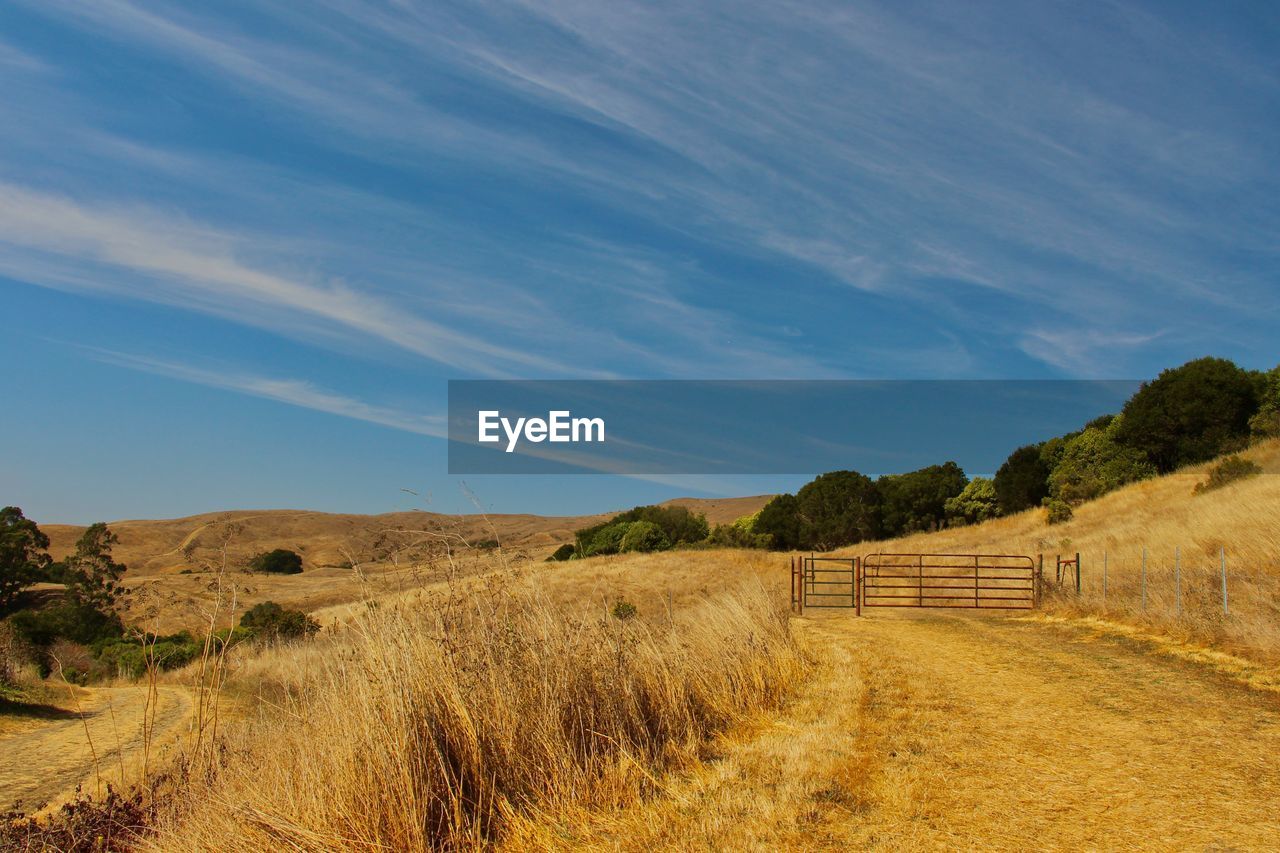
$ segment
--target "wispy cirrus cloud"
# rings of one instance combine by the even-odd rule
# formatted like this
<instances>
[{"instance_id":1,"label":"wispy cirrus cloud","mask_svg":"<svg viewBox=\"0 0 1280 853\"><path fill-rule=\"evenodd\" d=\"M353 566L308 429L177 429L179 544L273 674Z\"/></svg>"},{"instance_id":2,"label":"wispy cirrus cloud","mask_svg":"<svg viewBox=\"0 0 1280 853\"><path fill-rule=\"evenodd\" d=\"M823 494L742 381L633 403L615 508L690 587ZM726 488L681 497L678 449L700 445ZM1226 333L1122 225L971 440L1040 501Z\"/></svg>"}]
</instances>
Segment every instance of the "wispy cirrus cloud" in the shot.
<instances>
[{"instance_id":1,"label":"wispy cirrus cloud","mask_svg":"<svg viewBox=\"0 0 1280 853\"><path fill-rule=\"evenodd\" d=\"M153 357L95 348L84 348L91 358L106 364L269 400L297 407L366 422L435 438L447 438L447 419L441 415L418 414L391 407L380 406L325 389L305 380L264 376L231 369L213 369Z\"/></svg>"},{"instance_id":2,"label":"wispy cirrus cloud","mask_svg":"<svg viewBox=\"0 0 1280 853\"><path fill-rule=\"evenodd\" d=\"M0 244L7 249L0 257L0 270L11 276L53 286L100 290L274 328L310 329L353 336L366 336L451 367L492 375L505 375L516 369L569 372L569 366L533 352L518 351L417 315L385 298L359 290L338 280L309 281L299 275L277 272L238 259L239 237L141 207L123 208L79 203L66 197L10 184L0 184Z\"/></svg>"}]
</instances>

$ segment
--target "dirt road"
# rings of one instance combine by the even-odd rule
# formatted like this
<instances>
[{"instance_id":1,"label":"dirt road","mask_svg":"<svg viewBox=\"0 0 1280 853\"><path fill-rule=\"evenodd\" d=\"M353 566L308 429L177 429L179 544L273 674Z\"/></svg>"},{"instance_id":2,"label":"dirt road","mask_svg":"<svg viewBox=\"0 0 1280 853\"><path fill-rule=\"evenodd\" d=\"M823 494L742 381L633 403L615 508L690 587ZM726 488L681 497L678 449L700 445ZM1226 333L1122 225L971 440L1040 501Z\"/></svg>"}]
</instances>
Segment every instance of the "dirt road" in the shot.
<instances>
[{"instance_id":1,"label":"dirt road","mask_svg":"<svg viewBox=\"0 0 1280 853\"><path fill-rule=\"evenodd\" d=\"M72 792L77 784L84 783L86 791L94 792L98 779L118 785L123 771L127 776L141 759L143 744L143 719L147 701L144 686L91 689L79 701L79 711L46 712L18 730L0 738L0 804L6 809L16 800L28 811ZM193 705L187 689L160 686L152 740L153 750L172 738L187 720Z\"/></svg>"},{"instance_id":2,"label":"dirt road","mask_svg":"<svg viewBox=\"0 0 1280 853\"><path fill-rule=\"evenodd\" d=\"M799 618L796 629L817 660L817 672L791 706L722 743L722 757L672 786L668 793L589 827L578 838L588 846L730 850L768 848L1275 850L1280 839L1280 695L1248 689L1200 666L1161 655L1125 637L1032 619L883 610L861 620L842 612Z\"/></svg>"}]
</instances>

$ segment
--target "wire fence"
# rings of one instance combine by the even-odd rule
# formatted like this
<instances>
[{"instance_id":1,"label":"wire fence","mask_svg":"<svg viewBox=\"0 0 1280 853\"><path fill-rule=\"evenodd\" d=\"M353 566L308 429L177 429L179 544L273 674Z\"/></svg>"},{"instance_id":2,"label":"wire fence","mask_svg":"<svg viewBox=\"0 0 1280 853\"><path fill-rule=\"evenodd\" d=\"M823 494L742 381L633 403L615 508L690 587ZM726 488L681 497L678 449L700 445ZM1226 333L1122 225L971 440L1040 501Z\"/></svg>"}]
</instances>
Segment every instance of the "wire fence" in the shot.
<instances>
[{"instance_id":1,"label":"wire fence","mask_svg":"<svg viewBox=\"0 0 1280 853\"><path fill-rule=\"evenodd\" d=\"M1280 655L1280 572L1273 567L1232 561L1231 551L1223 545L1214 551L1172 545L1042 555L1043 603L1051 608L1118 615L1168 624L1179 624L1210 639L1227 639Z\"/></svg>"}]
</instances>

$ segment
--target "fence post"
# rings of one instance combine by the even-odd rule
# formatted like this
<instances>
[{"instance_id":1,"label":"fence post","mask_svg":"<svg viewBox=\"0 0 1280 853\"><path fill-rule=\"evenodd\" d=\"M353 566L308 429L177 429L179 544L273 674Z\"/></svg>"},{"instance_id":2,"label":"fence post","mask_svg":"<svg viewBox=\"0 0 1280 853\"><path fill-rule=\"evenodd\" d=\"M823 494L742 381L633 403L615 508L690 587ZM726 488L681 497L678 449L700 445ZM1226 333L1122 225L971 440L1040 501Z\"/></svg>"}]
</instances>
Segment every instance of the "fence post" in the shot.
<instances>
[{"instance_id":1,"label":"fence post","mask_svg":"<svg viewBox=\"0 0 1280 853\"><path fill-rule=\"evenodd\" d=\"M1180 547L1175 546L1175 593L1176 611L1179 616L1182 612L1182 606L1180 576Z\"/></svg>"},{"instance_id":2,"label":"fence post","mask_svg":"<svg viewBox=\"0 0 1280 853\"><path fill-rule=\"evenodd\" d=\"M1076 590L1076 595L1080 597L1081 591L1081 575L1080 552L1076 552L1075 558Z\"/></svg>"},{"instance_id":3,"label":"fence post","mask_svg":"<svg viewBox=\"0 0 1280 853\"><path fill-rule=\"evenodd\" d=\"M1103 569L1103 579L1102 590L1104 609L1106 604L1108 588L1108 554L1106 550L1104 550Z\"/></svg>"},{"instance_id":4,"label":"fence post","mask_svg":"<svg viewBox=\"0 0 1280 853\"><path fill-rule=\"evenodd\" d=\"M1033 594L1036 606L1039 607L1042 601L1044 555L1042 551L1039 555L1039 560L1035 578L1033 582L1034 593Z\"/></svg>"},{"instance_id":5,"label":"fence post","mask_svg":"<svg viewBox=\"0 0 1280 853\"><path fill-rule=\"evenodd\" d=\"M1147 608L1147 550L1144 546L1142 551L1141 586L1141 602L1142 610L1145 612Z\"/></svg>"},{"instance_id":6,"label":"fence post","mask_svg":"<svg viewBox=\"0 0 1280 853\"><path fill-rule=\"evenodd\" d=\"M1227 575L1225 560L1225 547L1220 545L1220 563L1222 590L1222 600L1224 616L1229 616L1228 596Z\"/></svg>"}]
</instances>

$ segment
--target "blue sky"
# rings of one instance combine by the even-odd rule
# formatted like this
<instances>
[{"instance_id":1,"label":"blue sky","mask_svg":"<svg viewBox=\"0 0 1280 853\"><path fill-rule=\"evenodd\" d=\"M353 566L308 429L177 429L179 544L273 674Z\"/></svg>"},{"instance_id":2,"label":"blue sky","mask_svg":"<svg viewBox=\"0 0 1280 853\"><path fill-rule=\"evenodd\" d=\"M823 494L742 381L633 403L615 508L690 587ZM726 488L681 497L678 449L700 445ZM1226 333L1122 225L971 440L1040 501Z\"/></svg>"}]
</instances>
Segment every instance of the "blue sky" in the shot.
<instances>
[{"instance_id":1,"label":"blue sky","mask_svg":"<svg viewBox=\"0 0 1280 853\"><path fill-rule=\"evenodd\" d=\"M515 3L255 2L211 4L21 0L0 6L0 378L1 497L45 521L173 515L231 507L292 507L371 512L417 506L452 512L475 505L446 473L442 428L447 378L1142 378L1193 357L1214 353L1260 369L1280 360L1280 8L1271 3ZM480 506L500 511L583 512L691 493L774 491L797 484L785 478L714 482L512 477L468 480Z\"/></svg>"}]
</instances>

